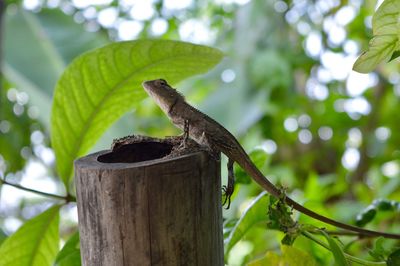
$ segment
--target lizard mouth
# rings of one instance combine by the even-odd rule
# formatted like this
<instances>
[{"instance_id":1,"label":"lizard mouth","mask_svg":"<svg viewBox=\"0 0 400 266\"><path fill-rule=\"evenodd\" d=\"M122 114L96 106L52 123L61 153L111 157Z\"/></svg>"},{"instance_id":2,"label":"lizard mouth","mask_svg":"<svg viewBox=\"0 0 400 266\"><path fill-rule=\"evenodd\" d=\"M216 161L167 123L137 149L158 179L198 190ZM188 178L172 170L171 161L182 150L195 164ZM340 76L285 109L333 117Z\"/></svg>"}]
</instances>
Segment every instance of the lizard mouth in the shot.
<instances>
[{"instance_id":1,"label":"lizard mouth","mask_svg":"<svg viewBox=\"0 0 400 266\"><path fill-rule=\"evenodd\" d=\"M149 91L150 86L152 82L153 81L146 81L142 82L142 87L147 91Z\"/></svg>"}]
</instances>

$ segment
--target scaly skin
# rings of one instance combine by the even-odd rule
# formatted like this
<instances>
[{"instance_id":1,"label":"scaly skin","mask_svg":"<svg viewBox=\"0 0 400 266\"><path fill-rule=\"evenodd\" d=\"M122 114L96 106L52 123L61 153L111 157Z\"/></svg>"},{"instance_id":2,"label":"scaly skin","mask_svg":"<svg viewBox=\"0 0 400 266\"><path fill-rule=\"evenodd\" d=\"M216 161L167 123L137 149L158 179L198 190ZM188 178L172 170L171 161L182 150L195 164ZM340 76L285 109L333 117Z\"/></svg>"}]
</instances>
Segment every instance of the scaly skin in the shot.
<instances>
[{"instance_id":1,"label":"scaly skin","mask_svg":"<svg viewBox=\"0 0 400 266\"><path fill-rule=\"evenodd\" d=\"M237 163L264 189L275 197L282 197L282 192L263 175L251 160L243 148L232 134L215 120L188 104L180 93L168 85L164 79L146 81L142 84L145 90L153 99L170 119L174 125L183 130L185 129L185 123L189 123L189 136L200 144L208 146L212 151L221 152L227 156L231 162L233 161ZM321 215L300 205L297 202L286 196L285 201L288 205L300 212L313 218L340 228L356 232L361 235L366 236L382 236L387 238L400 239L400 235L396 234L374 231L361 228L340 222ZM233 186L228 185L226 193L229 196L232 192Z\"/></svg>"}]
</instances>

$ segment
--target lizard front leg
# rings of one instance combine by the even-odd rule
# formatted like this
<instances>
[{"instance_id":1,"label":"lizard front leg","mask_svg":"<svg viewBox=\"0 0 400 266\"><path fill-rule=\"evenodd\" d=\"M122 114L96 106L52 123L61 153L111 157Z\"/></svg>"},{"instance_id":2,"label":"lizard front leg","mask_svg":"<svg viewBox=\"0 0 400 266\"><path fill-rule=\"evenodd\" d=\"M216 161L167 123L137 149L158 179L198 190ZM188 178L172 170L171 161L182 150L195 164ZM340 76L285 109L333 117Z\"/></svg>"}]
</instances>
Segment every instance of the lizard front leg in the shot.
<instances>
[{"instance_id":1,"label":"lizard front leg","mask_svg":"<svg viewBox=\"0 0 400 266\"><path fill-rule=\"evenodd\" d=\"M181 139L181 142L179 146L179 149L185 149L187 147L187 143L189 138L189 131L190 127L189 122L186 118L184 121L184 123L183 134L179 137L183 139Z\"/></svg>"},{"instance_id":2,"label":"lizard front leg","mask_svg":"<svg viewBox=\"0 0 400 266\"><path fill-rule=\"evenodd\" d=\"M228 168L228 181L226 186L225 184L222 188L225 198L222 205L223 205L227 204L226 209L229 209L231 201L231 197L234 191L234 186L235 180L233 168L234 160L228 157L227 170ZM220 152L221 150L219 146L220 142L217 142L213 141L214 139L209 137L204 131L199 140L200 141L198 142L208 147L210 153L213 157L218 158L218 156L216 152Z\"/></svg>"},{"instance_id":3,"label":"lizard front leg","mask_svg":"<svg viewBox=\"0 0 400 266\"><path fill-rule=\"evenodd\" d=\"M233 160L230 158L228 158L227 168L228 170L228 181L227 185L224 185L223 188L224 193L225 197L223 204L224 206L227 202L227 206L226 209L229 209L231 201L231 197L234 191L234 184L235 180L233 168L234 160Z\"/></svg>"},{"instance_id":4,"label":"lizard front leg","mask_svg":"<svg viewBox=\"0 0 400 266\"><path fill-rule=\"evenodd\" d=\"M185 144L188 141L189 137L189 128L190 130L189 120L185 119L184 122L184 127L183 140Z\"/></svg>"}]
</instances>

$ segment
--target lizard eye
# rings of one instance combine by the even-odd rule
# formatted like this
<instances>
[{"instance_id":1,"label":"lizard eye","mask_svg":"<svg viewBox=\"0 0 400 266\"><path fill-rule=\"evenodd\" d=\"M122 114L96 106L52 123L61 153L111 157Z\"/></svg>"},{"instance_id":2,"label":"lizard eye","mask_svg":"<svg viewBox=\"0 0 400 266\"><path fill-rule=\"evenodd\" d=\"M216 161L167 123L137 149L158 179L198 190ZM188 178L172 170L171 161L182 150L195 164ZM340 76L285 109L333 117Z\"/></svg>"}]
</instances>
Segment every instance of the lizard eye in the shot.
<instances>
[{"instance_id":1,"label":"lizard eye","mask_svg":"<svg viewBox=\"0 0 400 266\"><path fill-rule=\"evenodd\" d=\"M164 79L159 79L160 85L164 86L168 84L167 83Z\"/></svg>"}]
</instances>

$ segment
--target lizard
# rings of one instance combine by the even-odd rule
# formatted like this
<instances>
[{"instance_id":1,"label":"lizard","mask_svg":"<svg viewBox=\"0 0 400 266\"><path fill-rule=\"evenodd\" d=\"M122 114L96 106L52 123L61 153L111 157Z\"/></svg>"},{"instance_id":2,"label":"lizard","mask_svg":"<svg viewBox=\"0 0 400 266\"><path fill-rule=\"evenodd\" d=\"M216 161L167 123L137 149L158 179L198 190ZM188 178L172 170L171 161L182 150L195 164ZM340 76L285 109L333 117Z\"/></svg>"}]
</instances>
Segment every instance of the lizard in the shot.
<instances>
[{"instance_id":1,"label":"lizard","mask_svg":"<svg viewBox=\"0 0 400 266\"><path fill-rule=\"evenodd\" d=\"M205 145L210 151L225 154L228 158L228 185L224 188L226 196L230 197L233 192L234 182L233 167L234 161L251 176L253 180L274 197L282 197L282 191L267 179L255 165L239 142L229 131L216 121L189 104L186 101L183 95L173 88L163 79L157 79L155 80L145 81L141 84L147 93L168 117L177 128L184 130L185 140L188 136L201 145ZM375 231L366 229L340 222L319 214L303 206L285 195L284 197L285 203L294 209L304 214L320 221L340 228L358 233L360 235L372 237L382 236L387 238L400 239L400 234Z\"/></svg>"}]
</instances>

